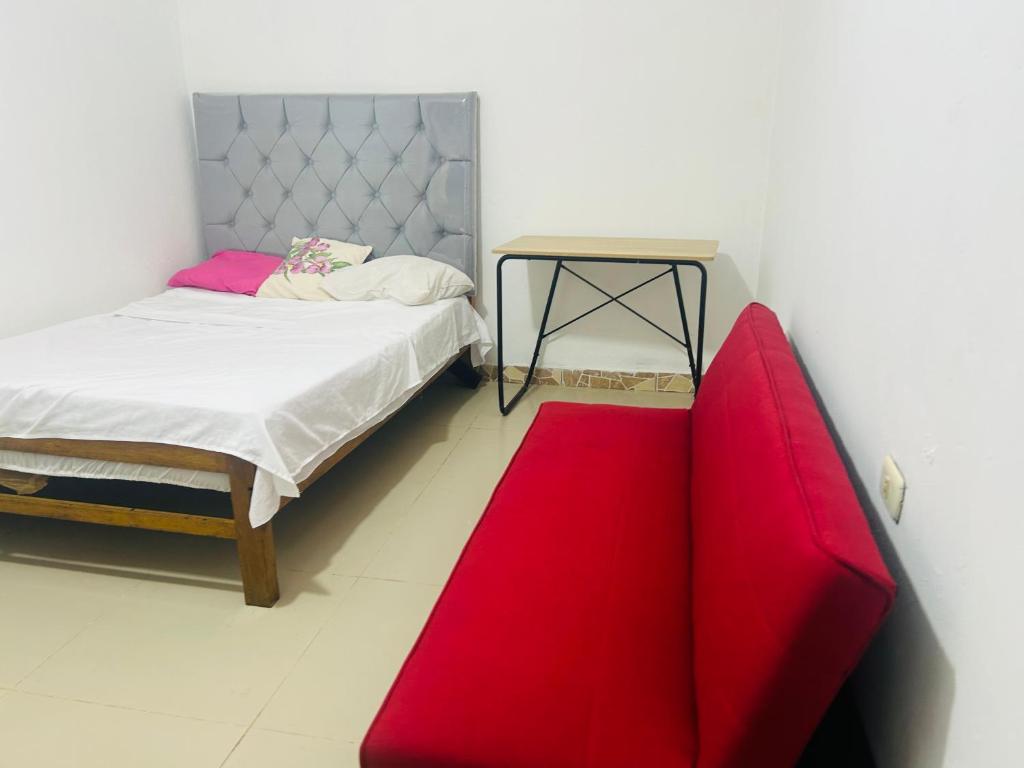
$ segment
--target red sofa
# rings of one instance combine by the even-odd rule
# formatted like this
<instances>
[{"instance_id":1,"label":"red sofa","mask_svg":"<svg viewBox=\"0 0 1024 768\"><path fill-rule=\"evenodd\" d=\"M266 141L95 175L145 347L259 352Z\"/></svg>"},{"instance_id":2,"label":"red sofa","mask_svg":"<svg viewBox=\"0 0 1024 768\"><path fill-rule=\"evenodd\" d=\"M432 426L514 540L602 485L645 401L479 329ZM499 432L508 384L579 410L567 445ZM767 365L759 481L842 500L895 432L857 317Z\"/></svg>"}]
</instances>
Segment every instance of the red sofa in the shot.
<instances>
[{"instance_id":1,"label":"red sofa","mask_svg":"<svg viewBox=\"0 0 1024 768\"><path fill-rule=\"evenodd\" d=\"M365 768L502 766L508 768L674 766L767 768L794 765L821 717L893 603L894 590L835 448L779 325L772 311L754 303L743 312L705 377L692 410L549 403L542 407L468 543L441 597L364 740L360 757Z\"/></svg>"}]
</instances>

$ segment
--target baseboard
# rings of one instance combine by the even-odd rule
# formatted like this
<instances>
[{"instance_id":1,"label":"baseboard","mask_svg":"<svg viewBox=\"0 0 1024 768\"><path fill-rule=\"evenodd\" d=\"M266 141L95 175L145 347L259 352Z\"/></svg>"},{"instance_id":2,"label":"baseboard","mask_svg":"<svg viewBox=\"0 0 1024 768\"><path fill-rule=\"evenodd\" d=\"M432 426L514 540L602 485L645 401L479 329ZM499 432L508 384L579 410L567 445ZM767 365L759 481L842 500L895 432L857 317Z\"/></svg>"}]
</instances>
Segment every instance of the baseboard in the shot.
<instances>
[{"instance_id":1,"label":"baseboard","mask_svg":"<svg viewBox=\"0 0 1024 768\"><path fill-rule=\"evenodd\" d=\"M533 384L561 386L575 388L586 388L656 392L693 393L692 379L689 374L675 373L606 371L590 369L537 368L534 373ZM503 380L509 383L522 383L528 371L528 366L505 366ZM486 381L497 381L497 366L493 364L484 364L480 370Z\"/></svg>"}]
</instances>

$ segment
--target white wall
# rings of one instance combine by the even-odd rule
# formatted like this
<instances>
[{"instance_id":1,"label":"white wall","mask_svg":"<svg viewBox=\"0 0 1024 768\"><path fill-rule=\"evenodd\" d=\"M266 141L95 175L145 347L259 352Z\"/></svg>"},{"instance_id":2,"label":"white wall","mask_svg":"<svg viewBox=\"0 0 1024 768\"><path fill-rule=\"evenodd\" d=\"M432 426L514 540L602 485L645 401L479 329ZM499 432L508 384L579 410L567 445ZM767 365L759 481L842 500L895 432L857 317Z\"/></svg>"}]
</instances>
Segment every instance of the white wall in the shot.
<instances>
[{"instance_id":1,"label":"white wall","mask_svg":"<svg viewBox=\"0 0 1024 768\"><path fill-rule=\"evenodd\" d=\"M0 32L0 144L3 148L3 183L0 187L0 231L4 232L0 277L0 337L75 317L106 310L158 291L176 268L196 261L199 256L191 134L174 1L140 3L126 0L90 3L67 0L40 0L30 3L5 4Z\"/></svg>"},{"instance_id":2,"label":"white wall","mask_svg":"<svg viewBox=\"0 0 1024 768\"><path fill-rule=\"evenodd\" d=\"M900 525L875 511L873 518L902 588L898 605L857 680L861 706L880 767L1020 765L1024 751L1024 675L1022 591L1024 584L1024 488L1020 481L1022 419L1020 335L1024 329L1022 218L1024 207L1024 38L1024 6L1015 2L843 2L839 0L790 0L782 24L782 59L759 295L780 312L872 500L884 453L893 452L910 485Z\"/></svg>"},{"instance_id":3,"label":"white wall","mask_svg":"<svg viewBox=\"0 0 1024 768\"><path fill-rule=\"evenodd\" d=\"M501 3L455 0L373 2L328 0L296 0L287 4L268 0L180 0L184 59L189 90L260 92L423 92L477 90L481 99L483 310L494 329L494 246L525 232L719 238L723 255L712 276L710 345L714 347L756 285L776 51L777 3L764 0L645 0L624 4L616 0L523 0ZM623 370L684 370L682 353L623 310L612 306L548 344L544 364ZM507 284L509 363L527 360L551 267L537 264L528 281L519 265ZM679 323L669 280L638 293L636 302L672 329ZM590 306L602 297L568 278L553 321ZM628 287L650 269L601 267L584 270L615 287Z\"/></svg>"}]
</instances>

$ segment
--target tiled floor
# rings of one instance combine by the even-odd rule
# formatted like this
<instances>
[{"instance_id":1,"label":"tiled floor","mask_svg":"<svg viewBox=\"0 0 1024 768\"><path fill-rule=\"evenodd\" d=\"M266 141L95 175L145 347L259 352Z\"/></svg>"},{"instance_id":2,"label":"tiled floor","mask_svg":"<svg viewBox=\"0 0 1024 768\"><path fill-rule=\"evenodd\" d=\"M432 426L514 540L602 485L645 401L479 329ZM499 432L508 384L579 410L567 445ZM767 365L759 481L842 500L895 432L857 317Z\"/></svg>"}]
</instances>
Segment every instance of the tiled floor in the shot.
<instances>
[{"instance_id":1,"label":"tiled floor","mask_svg":"<svg viewBox=\"0 0 1024 768\"><path fill-rule=\"evenodd\" d=\"M0 516L0 768L158 766L227 768L357 766L357 746L503 470L542 401L554 399L670 407L689 405L690 395L535 387L508 417L498 415L494 383L471 392L442 380L275 519L282 599L272 610L243 606L232 543L166 534Z\"/></svg>"}]
</instances>

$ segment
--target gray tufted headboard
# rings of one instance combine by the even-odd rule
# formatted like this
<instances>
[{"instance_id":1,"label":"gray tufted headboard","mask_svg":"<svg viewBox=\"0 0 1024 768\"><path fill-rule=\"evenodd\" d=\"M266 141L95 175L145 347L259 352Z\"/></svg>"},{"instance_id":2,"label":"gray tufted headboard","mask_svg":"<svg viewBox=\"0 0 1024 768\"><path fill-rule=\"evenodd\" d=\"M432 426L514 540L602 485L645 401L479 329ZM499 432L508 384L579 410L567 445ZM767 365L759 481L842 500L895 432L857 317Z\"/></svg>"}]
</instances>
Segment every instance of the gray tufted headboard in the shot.
<instances>
[{"instance_id":1,"label":"gray tufted headboard","mask_svg":"<svg viewBox=\"0 0 1024 768\"><path fill-rule=\"evenodd\" d=\"M401 254L423 255L451 264L476 280L478 203L477 196L477 97L475 93L416 95L243 95L194 94L194 105L200 174L202 219L208 256L222 249L243 249L285 254L293 236L313 235L374 246L372 257Z\"/></svg>"}]
</instances>

